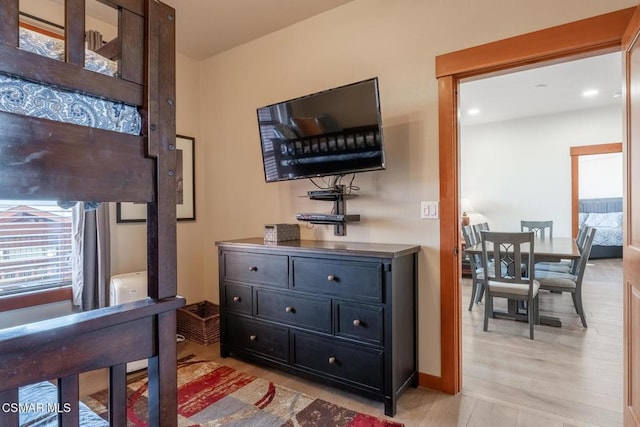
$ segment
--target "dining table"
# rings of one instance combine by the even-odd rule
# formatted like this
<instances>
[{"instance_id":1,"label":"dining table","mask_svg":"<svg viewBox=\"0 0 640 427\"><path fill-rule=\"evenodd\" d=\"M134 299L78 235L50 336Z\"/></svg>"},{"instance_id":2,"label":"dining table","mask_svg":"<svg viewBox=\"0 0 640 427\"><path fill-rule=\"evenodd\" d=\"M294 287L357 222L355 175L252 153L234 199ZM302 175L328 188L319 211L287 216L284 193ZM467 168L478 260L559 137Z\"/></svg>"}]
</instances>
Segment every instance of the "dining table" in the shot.
<instances>
[{"instance_id":1,"label":"dining table","mask_svg":"<svg viewBox=\"0 0 640 427\"><path fill-rule=\"evenodd\" d=\"M558 262L563 259L572 260L576 260L580 258L581 254L576 241L574 237L556 237L548 238L535 238L533 252L534 262ZM522 311L527 309L524 307L519 307L516 301L509 300L507 312L493 312L498 317L527 321L527 316ZM539 323L549 326L559 327L562 325L559 318L551 316L538 316ZM482 242L464 249L467 255L477 255L482 256ZM528 242L522 246L522 251L523 255L531 253ZM493 251L491 244L488 249Z\"/></svg>"}]
</instances>

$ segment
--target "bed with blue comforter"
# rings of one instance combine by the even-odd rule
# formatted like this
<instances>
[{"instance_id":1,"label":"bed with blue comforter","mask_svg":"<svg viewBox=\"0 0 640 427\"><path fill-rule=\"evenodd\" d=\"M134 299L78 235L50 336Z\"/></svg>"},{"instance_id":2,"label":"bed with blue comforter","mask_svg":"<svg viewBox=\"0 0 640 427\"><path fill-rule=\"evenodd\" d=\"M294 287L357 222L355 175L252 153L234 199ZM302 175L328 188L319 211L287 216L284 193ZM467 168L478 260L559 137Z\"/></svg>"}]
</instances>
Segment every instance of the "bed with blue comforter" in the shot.
<instances>
[{"instance_id":1,"label":"bed with blue comforter","mask_svg":"<svg viewBox=\"0 0 640 427\"><path fill-rule=\"evenodd\" d=\"M623 234L623 223L622 198L603 198L583 199L579 200L579 228L586 225L596 228L590 259L601 258L618 258L622 257Z\"/></svg>"}]
</instances>

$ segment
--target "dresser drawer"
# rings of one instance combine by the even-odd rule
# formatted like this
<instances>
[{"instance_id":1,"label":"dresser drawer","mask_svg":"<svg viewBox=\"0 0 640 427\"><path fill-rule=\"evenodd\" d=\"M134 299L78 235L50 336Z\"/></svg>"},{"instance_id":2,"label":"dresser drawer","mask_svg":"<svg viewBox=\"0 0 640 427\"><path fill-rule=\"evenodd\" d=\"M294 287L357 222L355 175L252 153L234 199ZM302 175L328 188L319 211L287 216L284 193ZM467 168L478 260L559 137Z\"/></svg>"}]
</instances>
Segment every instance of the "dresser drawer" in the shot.
<instances>
[{"instance_id":1,"label":"dresser drawer","mask_svg":"<svg viewBox=\"0 0 640 427\"><path fill-rule=\"evenodd\" d=\"M256 353L287 363L289 362L289 341L288 328L256 321L249 319L228 315L225 320L225 328L223 332L223 342L232 347L238 347Z\"/></svg>"},{"instance_id":2,"label":"dresser drawer","mask_svg":"<svg viewBox=\"0 0 640 427\"><path fill-rule=\"evenodd\" d=\"M336 325L336 336L339 336L379 345L383 345L383 326L384 322L383 311L383 307L371 306L357 304L341 301L335 301Z\"/></svg>"},{"instance_id":3,"label":"dresser drawer","mask_svg":"<svg viewBox=\"0 0 640 427\"><path fill-rule=\"evenodd\" d=\"M223 276L226 281L235 281L267 285L272 286L286 288L288 287L288 257L284 255L277 255L246 253L228 251L223 254Z\"/></svg>"},{"instance_id":4,"label":"dresser drawer","mask_svg":"<svg viewBox=\"0 0 640 427\"><path fill-rule=\"evenodd\" d=\"M329 260L323 260L295 257L292 260L293 270L293 288L297 290L302 291L347 297L359 300L366 300L379 303L382 299L382 263Z\"/></svg>"},{"instance_id":5,"label":"dresser drawer","mask_svg":"<svg viewBox=\"0 0 640 427\"><path fill-rule=\"evenodd\" d=\"M339 342L332 340L296 332L292 332L294 342L293 346L292 365L307 369L324 376L328 376L348 382L355 386L377 392L381 391L383 386L383 351Z\"/></svg>"},{"instance_id":6,"label":"dresser drawer","mask_svg":"<svg viewBox=\"0 0 640 427\"><path fill-rule=\"evenodd\" d=\"M224 284L224 297L223 295L224 307L230 312L251 315L252 313L252 287L247 285L231 284Z\"/></svg>"},{"instance_id":7,"label":"dresser drawer","mask_svg":"<svg viewBox=\"0 0 640 427\"><path fill-rule=\"evenodd\" d=\"M331 300L327 298L318 298L295 296L289 293L285 293L264 289L255 288L256 310L255 317L290 324L299 327L306 328L322 332L331 333Z\"/></svg>"}]
</instances>

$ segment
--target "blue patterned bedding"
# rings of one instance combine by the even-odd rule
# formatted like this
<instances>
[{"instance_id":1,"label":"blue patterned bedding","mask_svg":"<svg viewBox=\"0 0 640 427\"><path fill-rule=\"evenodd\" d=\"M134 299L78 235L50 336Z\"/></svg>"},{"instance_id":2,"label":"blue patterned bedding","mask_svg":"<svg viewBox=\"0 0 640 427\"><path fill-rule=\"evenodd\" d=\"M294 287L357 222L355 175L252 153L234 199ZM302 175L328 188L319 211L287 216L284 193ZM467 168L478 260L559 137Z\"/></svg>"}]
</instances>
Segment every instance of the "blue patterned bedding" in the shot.
<instances>
[{"instance_id":1,"label":"blue patterned bedding","mask_svg":"<svg viewBox=\"0 0 640 427\"><path fill-rule=\"evenodd\" d=\"M135 135L140 135L142 120L136 108L125 104L110 101L19 79L11 76L0 75L0 110L35 117L48 119ZM32 31L20 28L20 48L28 51L59 60L64 59L64 42ZM112 76L117 73L117 64L87 49L85 57L85 69Z\"/></svg>"},{"instance_id":2,"label":"blue patterned bedding","mask_svg":"<svg viewBox=\"0 0 640 427\"><path fill-rule=\"evenodd\" d=\"M596 233L594 237L593 244L595 246L622 246L623 237L622 228L620 227L596 227Z\"/></svg>"},{"instance_id":3,"label":"blue patterned bedding","mask_svg":"<svg viewBox=\"0 0 640 427\"><path fill-rule=\"evenodd\" d=\"M622 246L623 238L622 224L623 220L623 216L622 212L612 212L602 213L593 212L589 213L579 213L579 224L581 228L584 225L595 227L596 231L593 242L593 246Z\"/></svg>"},{"instance_id":4,"label":"blue patterned bedding","mask_svg":"<svg viewBox=\"0 0 640 427\"><path fill-rule=\"evenodd\" d=\"M19 411L19 425L22 427L49 427L58 426L58 422L57 417L59 412L69 411L68 403L58 404L58 394L57 389L51 382L41 382L19 388L19 398L20 406L16 408L7 408L11 410L15 409ZM80 402L80 406L79 425L83 427L96 427L109 426L108 422L90 410L84 403Z\"/></svg>"}]
</instances>

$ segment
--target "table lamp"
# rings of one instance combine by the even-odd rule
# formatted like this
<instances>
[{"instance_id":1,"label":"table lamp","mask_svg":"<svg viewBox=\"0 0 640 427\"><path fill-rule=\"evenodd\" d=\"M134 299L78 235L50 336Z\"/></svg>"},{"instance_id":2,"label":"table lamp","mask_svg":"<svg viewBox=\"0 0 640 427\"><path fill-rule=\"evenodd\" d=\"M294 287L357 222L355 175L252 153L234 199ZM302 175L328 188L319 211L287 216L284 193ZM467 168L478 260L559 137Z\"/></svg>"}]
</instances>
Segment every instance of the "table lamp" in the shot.
<instances>
[{"instance_id":1,"label":"table lamp","mask_svg":"<svg viewBox=\"0 0 640 427\"><path fill-rule=\"evenodd\" d=\"M464 226L469 225L470 221L470 219L468 215L469 212L473 212L474 210L469 199L467 198L462 198L461 201L461 207L462 213L461 222L462 226Z\"/></svg>"}]
</instances>

